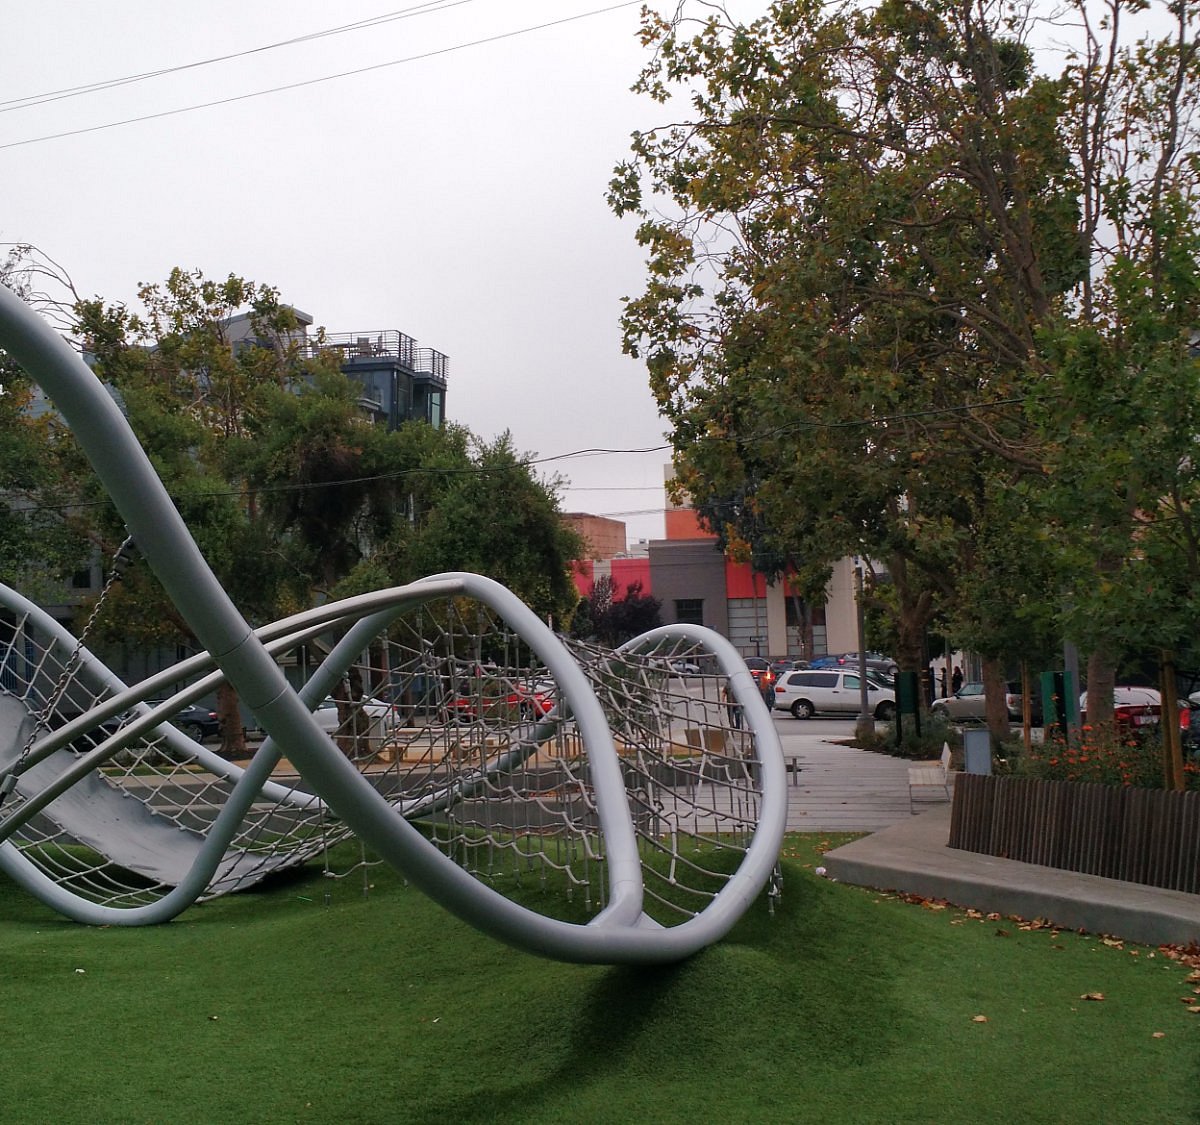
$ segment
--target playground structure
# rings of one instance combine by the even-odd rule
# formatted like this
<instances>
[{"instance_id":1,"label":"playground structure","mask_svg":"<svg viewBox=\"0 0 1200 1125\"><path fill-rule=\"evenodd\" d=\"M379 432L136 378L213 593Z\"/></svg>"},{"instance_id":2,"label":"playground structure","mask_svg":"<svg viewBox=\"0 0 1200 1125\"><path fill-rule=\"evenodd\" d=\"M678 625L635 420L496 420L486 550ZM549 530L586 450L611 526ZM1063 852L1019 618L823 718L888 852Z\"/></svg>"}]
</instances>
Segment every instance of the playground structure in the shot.
<instances>
[{"instance_id":1,"label":"playground structure","mask_svg":"<svg viewBox=\"0 0 1200 1125\"><path fill-rule=\"evenodd\" d=\"M459 916L511 945L569 961L644 963L677 960L721 938L756 899L778 893L777 863L786 814L785 769L770 716L742 659L723 637L691 625L653 630L615 652L567 645L509 591L481 575L452 573L330 604L251 631L208 568L112 399L74 352L13 294L0 289L0 343L47 392L73 429L141 552L207 651L128 688L74 638L15 590L0 589L0 868L43 901L79 922L132 925L166 921L198 900L245 887L353 838ZM225 681L233 686L265 736L246 762L231 763L170 725L171 717ZM549 894L533 909L500 891L547 881L567 887L567 906ZM316 649L326 653L298 691L291 687L279 664ZM332 738L310 714L333 695L340 700ZM672 665L682 660L701 672L679 676Z\"/></svg>"}]
</instances>

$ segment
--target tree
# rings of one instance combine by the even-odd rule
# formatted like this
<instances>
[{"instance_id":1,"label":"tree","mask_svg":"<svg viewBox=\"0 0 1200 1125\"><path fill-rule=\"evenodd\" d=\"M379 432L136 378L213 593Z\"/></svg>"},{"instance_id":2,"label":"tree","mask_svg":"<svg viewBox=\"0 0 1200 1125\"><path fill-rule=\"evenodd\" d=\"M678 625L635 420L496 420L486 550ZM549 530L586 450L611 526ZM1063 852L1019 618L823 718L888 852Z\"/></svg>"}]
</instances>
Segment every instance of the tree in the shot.
<instances>
[{"instance_id":1,"label":"tree","mask_svg":"<svg viewBox=\"0 0 1200 1125\"><path fill-rule=\"evenodd\" d=\"M1114 670L1122 652L1161 648L1167 657L1194 631L1200 536L1192 509L1200 491L1194 444L1200 429L1200 369L1194 344L1200 320L1200 55L1196 38L1200 15L1193 4L1159 5L1174 21L1170 33L1119 47L1116 39L1120 16L1137 11L1137 5L1111 4L1106 24L1084 23L1085 43L1070 61L1070 115L1081 180L1082 234L1090 247L1089 268L1072 304L1044 336L1044 351L1055 373L1054 384L1035 388L1031 418L1046 437L1048 473L1040 496L1071 580L1064 595L1069 632L1088 653L1088 720L1110 722ZM1175 746L1172 782L1182 785L1181 766Z\"/></svg>"},{"instance_id":2,"label":"tree","mask_svg":"<svg viewBox=\"0 0 1200 1125\"><path fill-rule=\"evenodd\" d=\"M553 624L566 625L578 599L569 564L584 553L582 541L559 517L556 495L558 479L540 480L529 468L530 456L518 456L507 431L492 441L473 439L469 462L441 476L441 487L419 533L408 547L405 564L411 577L447 570L475 570L505 584L541 616Z\"/></svg>"},{"instance_id":3,"label":"tree","mask_svg":"<svg viewBox=\"0 0 1200 1125\"><path fill-rule=\"evenodd\" d=\"M982 651L998 659L1020 654L1022 640L995 611L1014 572L999 547L1007 533L1045 543L1048 512L1067 518L1072 487L1043 495L1041 489L1065 458L1078 460L1068 424L1083 395L1058 396L1068 345L1054 343L1078 318L1093 326L1100 307L1124 336L1135 321L1166 322L1177 355L1184 311L1165 315L1162 262L1174 252L1187 265L1195 197L1179 183L1194 173L1195 50L1187 5L1163 5L1178 18L1174 39L1123 47L1118 18L1144 4L1111 0L1105 24L1094 29L1083 0L1053 30L1064 37L1081 28L1081 49L1056 76L1038 73L1033 45L1041 14L1009 0L886 2L872 9L783 0L748 27L711 10L699 24L647 14L642 37L654 54L636 87L665 103L678 88L689 96L690 122L633 136L633 158L618 166L608 197L617 214L635 214L649 258L646 290L625 306L626 348L645 359L659 407L671 423L678 478L705 511L744 497L775 551L817 564L848 554L883 563L891 582L875 584L875 596L894 599L900 664L917 667L922 633L934 614L954 613ZM1138 309L1106 299L1094 275L1098 263L1117 262L1104 240L1123 215L1157 262L1130 289L1155 296ZM1086 574L1067 551L1040 550L1019 571L1057 612ZM1137 556L1132 508L1106 567ZM1143 489L1139 508L1158 510L1162 494ZM1197 432L1186 422L1171 429L1179 441Z\"/></svg>"},{"instance_id":4,"label":"tree","mask_svg":"<svg viewBox=\"0 0 1200 1125\"><path fill-rule=\"evenodd\" d=\"M107 305L99 298L76 303L76 332L90 350L97 375L118 393L130 424L218 579L251 622L261 624L296 606L307 604L309 585L287 540L259 514L238 468L240 456L269 402L268 389L291 387L306 374L282 342L298 327L293 312L279 302L277 291L231 275L221 283L176 268L163 285L143 285L138 294L145 313L134 313L122 304ZM108 640L149 645L197 643L188 625L141 562L131 568L109 595L116 612L106 617ZM223 752L239 756L245 746L236 693L227 683L217 692ZM234 315L248 305L253 319L256 343L235 348L226 331ZM95 535L110 546L120 541L125 532L111 507L96 507ZM81 497L100 502L99 486L79 457L75 473Z\"/></svg>"},{"instance_id":5,"label":"tree","mask_svg":"<svg viewBox=\"0 0 1200 1125\"><path fill-rule=\"evenodd\" d=\"M90 564L91 549L84 533L67 508L61 484L62 433L54 413L36 408L34 388L23 371L0 351L0 477L6 485L5 503L0 504L0 580L35 600L51 598L67 579ZM49 300L40 285L45 282L69 287L69 280L54 263L44 260L31 245L11 246L0 264L0 282L34 307L45 308Z\"/></svg>"},{"instance_id":6,"label":"tree","mask_svg":"<svg viewBox=\"0 0 1200 1125\"><path fill-rule=\"evenodd\" d=\"M643 592L643 584L638 580L627 585L623 597L611 576L602 575L596 579L589 597L582 599L572 621L571 635L583 640L593 640L614 648L634 637L661 625L661 601Z\"/></svg>"},{"instance_id":7,"label":"tree","mask_svg":"<svg viewBox=\"0 0 1200 1125\"><path fill-rule=\"evenodd\" d=\"M657 49L638 86L664 101L672 84L688 87L697 120L662 132L634 135L634 159L618 167L609 198L616 212L640 215L639 240L649 249L651 281L625 311L626 348L646 358L658 404L671 422L680 478L700 501L736 495L751 480L757 515L772 529L780 551L823 566L848 553L885 564L898 617L898 656L903 667L916 668L937 599L954 595L994 473L1020 474L1038 468L1011 400L1031 355L1037 326L1078 272L1070 166L1055 129L1063 105L1055 85L1033 75L1025 44L988 21L997 5L886 3L873 10L784 2L748 28L710 16L689 38L680 23L648 16L643 37Z\"/></svg>"}]
</instances>

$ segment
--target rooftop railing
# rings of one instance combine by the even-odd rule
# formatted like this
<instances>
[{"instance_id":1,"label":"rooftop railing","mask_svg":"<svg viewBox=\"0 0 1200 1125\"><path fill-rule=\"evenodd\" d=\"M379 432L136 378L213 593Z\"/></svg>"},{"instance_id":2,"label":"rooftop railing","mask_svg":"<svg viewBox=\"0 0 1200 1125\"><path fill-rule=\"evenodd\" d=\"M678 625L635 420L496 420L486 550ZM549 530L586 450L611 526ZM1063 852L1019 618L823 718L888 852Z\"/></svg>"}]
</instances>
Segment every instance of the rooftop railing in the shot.
<instances>
[{"instance_id":1,"label":"rooftop railing","mask_svg":"<svg viewBox=\"0 0 1200 1125\"><path fill-rule=\"evenodd\" d=\"M389 330L380 332L334 333L326 334L321 343L312 337L306 341L306 352L314 356L320 351L339 350L346 359L369 358L391 358L416 373L428 374L445 380L448 374L448 357L437 350L417 347L416 339L397 331Z\"/></svg>"}]
</instances>

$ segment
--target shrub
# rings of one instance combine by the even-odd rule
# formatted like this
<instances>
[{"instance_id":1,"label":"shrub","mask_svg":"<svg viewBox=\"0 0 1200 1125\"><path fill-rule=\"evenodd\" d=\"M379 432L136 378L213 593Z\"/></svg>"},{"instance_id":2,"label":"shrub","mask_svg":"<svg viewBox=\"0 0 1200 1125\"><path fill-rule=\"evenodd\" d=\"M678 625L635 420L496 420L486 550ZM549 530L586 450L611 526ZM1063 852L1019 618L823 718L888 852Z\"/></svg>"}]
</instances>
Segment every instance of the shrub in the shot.
<instances>
[{"instance_id":1,"label":"shrub","mask_svg":"<svg viewBox=\"0 0 1200 1125\"><path fill-rule=\"evenodd\" d=\"M944 744L948 743L953 751L961 751L962 741L961 733L942 717L926 715L921 716L921 733L917 735L912 717L906 716L901 728L902 734L898 744L894 720L876 731L871 739L857 743L863 748L910 760L931 760L939 757Z\"/></svg>"},{"instance_id":2,"label":"shrub","mask_svg":"<svg viewBox=\"0 0 1200 1125\"><path fill-rule=\"evenodd\" d=\"M1022 775L1055 780L1094 782L1117 786L1135 786L1145 788L1162 788L1164 784L1162 739L1157 729L1141 733L1096 729L1084 724L1077 739L1069 739L1060 733L1021 752L1014 771ZM1186 788L1200 791L1200 762L1190 758L1184 765Z\"/></svg>"}]
</instances>

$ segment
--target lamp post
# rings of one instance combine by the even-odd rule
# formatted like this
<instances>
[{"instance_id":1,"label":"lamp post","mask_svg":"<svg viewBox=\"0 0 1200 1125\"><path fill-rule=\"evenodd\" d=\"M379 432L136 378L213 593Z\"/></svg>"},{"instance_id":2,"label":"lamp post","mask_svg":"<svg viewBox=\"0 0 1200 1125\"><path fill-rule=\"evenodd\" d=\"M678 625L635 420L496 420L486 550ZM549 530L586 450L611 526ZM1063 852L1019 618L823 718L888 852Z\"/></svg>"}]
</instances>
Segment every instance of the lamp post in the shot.
<instances>
[{"instance_id":1,"label":"lamp post","mask_svg":"<svg viewBox=\"0 0 1200 1125\"><path fill-rule=\"evenodd\" d=\"M863 576L861 562L856 557L854 569L859 668L860 709L856 722L856 739L864 742L874 736L875 729L874 718L869 709L868 690L866 672L866 660L863 591Z\"/></svg>"}]
</instances>

